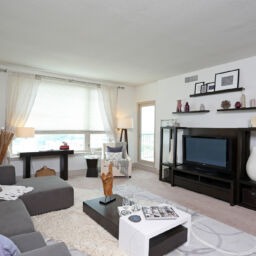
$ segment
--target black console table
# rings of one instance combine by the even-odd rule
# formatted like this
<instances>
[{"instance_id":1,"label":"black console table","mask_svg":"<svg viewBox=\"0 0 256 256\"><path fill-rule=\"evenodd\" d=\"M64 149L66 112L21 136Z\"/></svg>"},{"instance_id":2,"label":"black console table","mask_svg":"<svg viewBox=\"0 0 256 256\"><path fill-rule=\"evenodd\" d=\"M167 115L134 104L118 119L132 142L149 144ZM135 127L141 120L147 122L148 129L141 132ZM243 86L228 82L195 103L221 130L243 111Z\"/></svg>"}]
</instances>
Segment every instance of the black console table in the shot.
<instances>
[{"instance_id":1,"label":"black console table","mask_svg":"<svg viewBox=\"0 0 256 256\"><path fill-rule=\"evenodd\" d=\"M23 178L30 178L31 176L31 158L34 157L40 157L55 156L59 156L60 158L60 177L65 180L68 180L68 155L70 154L74 154L74 151L72 150L50 150L48 151L26 152L20 153L20 158L23 158L24 161Z\"/></svg>"}]
</instances>

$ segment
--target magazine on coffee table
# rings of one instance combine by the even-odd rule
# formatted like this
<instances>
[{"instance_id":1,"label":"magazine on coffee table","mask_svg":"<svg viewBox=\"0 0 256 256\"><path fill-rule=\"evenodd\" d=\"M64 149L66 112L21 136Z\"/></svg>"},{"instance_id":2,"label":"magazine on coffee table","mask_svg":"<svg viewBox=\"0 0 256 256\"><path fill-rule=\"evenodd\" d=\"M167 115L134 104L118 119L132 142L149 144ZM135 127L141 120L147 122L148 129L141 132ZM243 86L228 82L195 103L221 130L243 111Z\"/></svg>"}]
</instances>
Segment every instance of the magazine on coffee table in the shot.
<instances>
[{"instance_id":1,"label":"magazine on coffee table","mask_svg":"<svg viewBox=\"0 0 256 256\"><path fill-rule=\"evenodd\" d=\"M172 207L168 205L164 206L158 206L142 207L142 210L146 220L163 220L176 219L179 217L178 215Z\"/></svg>"}]
</instances>

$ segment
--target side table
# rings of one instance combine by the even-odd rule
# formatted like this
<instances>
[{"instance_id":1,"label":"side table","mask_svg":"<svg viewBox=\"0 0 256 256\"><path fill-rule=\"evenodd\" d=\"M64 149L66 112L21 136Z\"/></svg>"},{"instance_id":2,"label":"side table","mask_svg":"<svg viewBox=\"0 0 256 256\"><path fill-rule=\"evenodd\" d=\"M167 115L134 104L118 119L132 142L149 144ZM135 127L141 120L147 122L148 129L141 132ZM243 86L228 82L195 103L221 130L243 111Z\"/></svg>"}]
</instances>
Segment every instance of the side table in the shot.
<instances>
[{"instance_id":1,"label":"side table","mask_svg":"<svg viewBox=\"0 0 256 256\"><path fill-rule=\"evenodd\" d=\"M99 156L97 155L85 155L84 158L86 159L87 167L86 177L98 177L98 166L97 168Z\"/></svg>"}]
</instances>

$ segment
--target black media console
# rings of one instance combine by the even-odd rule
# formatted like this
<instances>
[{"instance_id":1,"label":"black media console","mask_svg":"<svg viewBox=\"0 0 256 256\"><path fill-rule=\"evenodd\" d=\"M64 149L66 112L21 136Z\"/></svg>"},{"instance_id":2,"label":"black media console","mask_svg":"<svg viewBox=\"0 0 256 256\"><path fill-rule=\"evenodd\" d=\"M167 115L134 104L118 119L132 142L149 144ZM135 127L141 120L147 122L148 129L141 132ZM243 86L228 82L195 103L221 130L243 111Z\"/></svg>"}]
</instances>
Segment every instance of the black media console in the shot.
<instances>
[{"instance_id":1,"label":"black media console","mask_svg":"<svg viewBox=\"0 0 256 256\"><path fill-rule=\"evenodd\" d=\"M213 174L215 173L209 172L209 173L203 170L198 170L192 167L180 165L173 168L172 173L173 177L171 178L173 182L172 185L174 186L178 186L204 194L226 201L233 205L235 204L235 193L234 188L235 180L231 177L219 174L219 173Z\"/></svg>"},{"instance_id":2,"label":"black media console","mask_svg":"<svg viewBox=\"0 0 256 256\"><path fill-rule=\"evenodd\" d=\"M249 179L246 173L246 162L250 153L250 140L251 132L256 132L256 128L207 128L173 127L161 127L161 139L160 158L159 179L169 183L173 186L179 186L193 191L211 196L228 202L232 205L236 204L256 210L256 182ZM184 135L208 137L224 137L232 141L232 169L230 173L224 173L212 170L196 168L199 166L188 165L177 162L177 152L182 152L182 146L180 142L180 136ZM171 150L173 160L171 163L166 159Z\"/></svg>"}]
</instances>

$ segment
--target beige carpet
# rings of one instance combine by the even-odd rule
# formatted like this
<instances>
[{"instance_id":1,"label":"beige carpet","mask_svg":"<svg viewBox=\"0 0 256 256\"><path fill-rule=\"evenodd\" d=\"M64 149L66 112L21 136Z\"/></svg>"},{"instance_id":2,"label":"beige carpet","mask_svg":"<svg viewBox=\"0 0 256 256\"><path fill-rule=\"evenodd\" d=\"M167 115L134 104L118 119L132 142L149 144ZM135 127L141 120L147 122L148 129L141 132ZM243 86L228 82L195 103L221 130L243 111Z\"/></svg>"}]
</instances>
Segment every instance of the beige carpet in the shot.
<instances>
[{"instance_id":1,"label":"beige carpet","mask_svg":"<svg viewBox=\"0 0 256 256\"><path fill-rule=\"evenodd\" d=\"M256 236L256 211L251 210L237 205L231 206L226 202L216 199L212 197L197 193L177 186L173 187L167 183L159 181L158 174L148 171L136 169L137 170L133 170L131 179L119 178L114 178L114 186L125 184L137 186L145 190L191 209L199 213L217 220L221 222L234 227L238 229ZM69 183L71 183L73 187L77 188L94 189L102 190L102 184L100 178L91 178L85 177L85 170L74 175L73 173L70 174Z\"/></svg>"},{"instance_id":2,"label":"beige carpet","mask_svg":"<svg viewBox=\"0 0 256 256\"><path fill-rule=\"evenodd\" d=\"M64 241L69 248L74 248L82 252L95 256L118 256L125 255L118 247L118 241L111 235L84 213L82 209L82 201L102 196L102 191L91 189L75 189L75 202L74 206L68 209L44 214L32 217L36 230L40 230L45 238Z\"/></svg>"},{"instance_id":3,"label":"beige carpet","mask_svg":"<svg viewBox=\"0 0 256 256\"><path fill-rule=\"evenodd\" d=\"M43 233L45 238L56 240L64 241L69 248L74 248L92 256L124 256L125 254L118 247L118 241L83 212L81 203L85 200L103 196L102 189L81 189L75 188L75 205L69 209L48 213L33 217L33 221L36 229ZM245 255L256 255L256 239L255 237L233 228L215 220L199 214L190 210L185 207L174 204L179 208L185 211L189 211L192 216L192 221L191 240L189 246L183 245L176 250L168 254L169 256L186 255L202 255L202 251L205 256L228 255L238 256ZM114 187L114 192L123 195L134 193L135 197L143 204L147 204L167 202L165 198L156 195L142 189L140 187L126 184L122 184Z\"/></svg>"}]
</instances>

